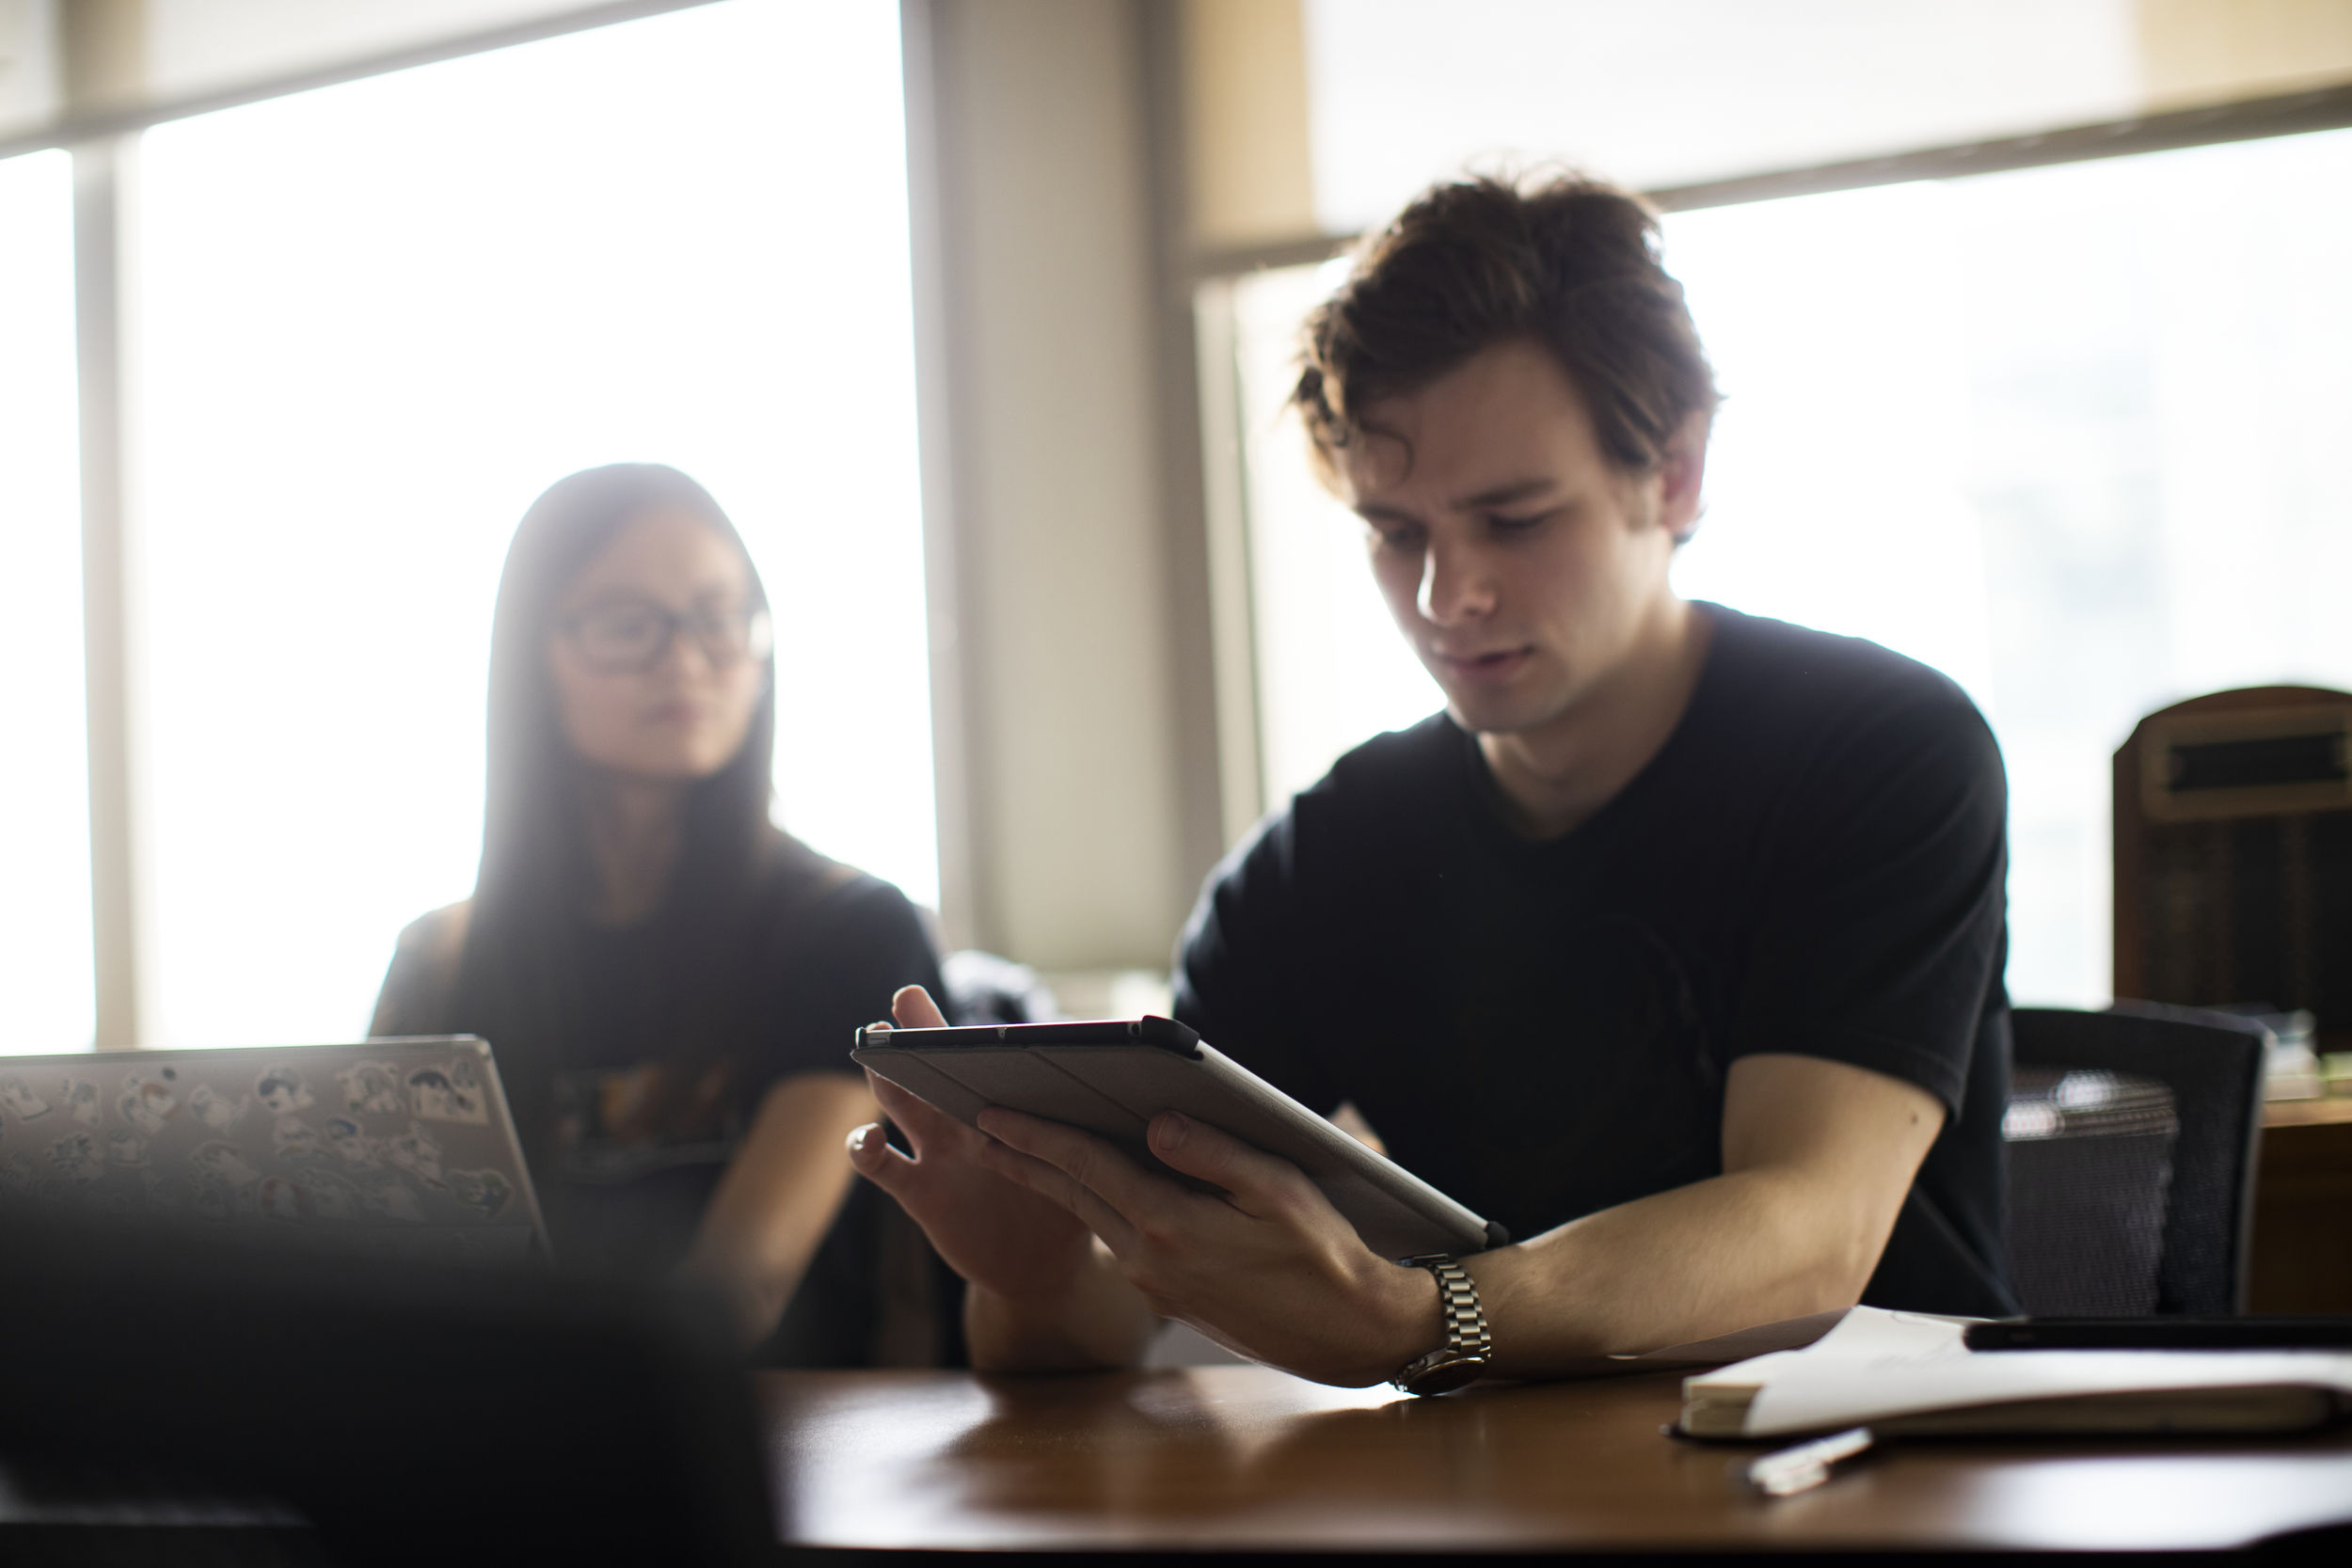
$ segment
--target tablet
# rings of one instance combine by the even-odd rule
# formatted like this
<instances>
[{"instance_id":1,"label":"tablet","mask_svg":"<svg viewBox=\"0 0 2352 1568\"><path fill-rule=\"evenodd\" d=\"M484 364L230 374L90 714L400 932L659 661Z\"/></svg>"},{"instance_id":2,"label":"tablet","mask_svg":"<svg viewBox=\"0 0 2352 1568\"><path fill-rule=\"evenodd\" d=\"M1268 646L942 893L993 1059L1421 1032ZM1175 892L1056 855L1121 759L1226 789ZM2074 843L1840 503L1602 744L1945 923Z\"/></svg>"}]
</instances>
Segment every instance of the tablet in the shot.
<instances>
[{"instance_id":1,"label":"tablet","mask_svg":"<svg viewBox=\"0 0 2352 1568\"><path fill-rule=\"evenodd\" d=\"M1152 1116L1174 1109L1299 1165L1375 1253L1399 1260L1435 1253L1466 1255L1508 1243L1508 1234L1225 1056L1173 1019L907 1029L872 1026L859 1030L851 1059L968 1125L992 1103L1077 1127L1109 1139L1140 1164L1203 1186L1166 1168L1147 1148L1146 1129Z\"/></svg>"}]
</instances>

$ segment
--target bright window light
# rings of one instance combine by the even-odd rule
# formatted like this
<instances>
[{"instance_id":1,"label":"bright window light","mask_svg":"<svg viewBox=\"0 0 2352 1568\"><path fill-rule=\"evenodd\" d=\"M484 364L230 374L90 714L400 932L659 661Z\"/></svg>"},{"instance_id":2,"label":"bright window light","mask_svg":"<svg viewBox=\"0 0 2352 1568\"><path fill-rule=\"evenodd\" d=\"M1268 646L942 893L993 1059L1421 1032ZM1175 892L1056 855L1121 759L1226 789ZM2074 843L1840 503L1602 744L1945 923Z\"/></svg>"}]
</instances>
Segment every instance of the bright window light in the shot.
<instances>
[{"instance_id":1,"label":"bright window light","mask_svg":"<svg viewBox=\"0 0 2352 1568\"><path fill-rule=\"evenodd\" d=\"M1710 453L1706 520L1675 569L1684 594L1877 641L1943 669L1975 696L2000 737L2011 784L2010 989L2022 1001L2100 1004L2109 986L2110 756L2142 714L2200 692L2274 682L2351 688L2352 473L2340 455L2352 404L2352 211L2333 195L2352 186L2352 133L2329 133L1934 183L1834 194L1669 216L1666 244L1726 393ZM1437 691L1397 644L1362 566L1359 527L1308 480L1295 423L1280 417L1298 316L1317 293L1313 269L1298 268L1236 287L1268 799L1284 800L1365 735L1436 708Z\"/></svg>"},{"instance_id":2,"label":"bright window light","mask_svg":"<svg viewBox=\"0 0 2352 1568\"><path fill-rule=\"evenodd\" d=\"M1297 329L1311 307L1345 275L1343 263L1262 271L1241 281L1232 293L1240 386L1258 687L1261 768L1266 800L1279 804L1320 777L1339 754L1372 735L1406 726L1442 706L1444 698L1391 622L1369 576L1363 525L1324 490L1307 462L1304 430L1283 405L1296 375Z\"/></svg>"},{"instance_id":3,"label":"bright window light","mask_svg":"<svg viewBox=\"0 0 2352 1568\"><path fill-rule=\"evenodd\" d=\"M1446 0L1441 12L1426 0L1303 0L1316 214L1325 227L1341 231L1377 224L1422 185L1471 163L1514 168L1560 158L1645 189L2124 118L2144 103L2141 56L2146 8L2135 0Z\"/></svg>"},{"instance_id":4,"label":"bright window light","mask_svg":"<svg viewBox=\"0 0 2352 1568\"><path fill-rule=\"evenodd\" d=\"M535 493L564 473L615 460L666 461L704 481L740 525L778 610L780 821L817 847L937 901L916 460L902 112L896 8L733 1L239 109L155 130L142 148L140 431L150 613L145 630L157 959L155 1044L350 1037L361 1029L400 926L469 891L479 845L485 660L495 580L512 529Z\"/></svg>"},{"instance_id":5,"label":"bright window light","mask_svg":"<svg viewBox=\"0 0 2352 1568\"><path fill-rule=\"evenodd\" d=\"M0 844L0 989L9 1015L0 1052L41 1053L88 1049L94 1030L73 302L71 161L66 153L49 150L0 162L0 515L8 553L8 609L0 618L0 667L10 673L8 760L0 768L0 813L11 826Z\"/></svg>"}]
</instances>

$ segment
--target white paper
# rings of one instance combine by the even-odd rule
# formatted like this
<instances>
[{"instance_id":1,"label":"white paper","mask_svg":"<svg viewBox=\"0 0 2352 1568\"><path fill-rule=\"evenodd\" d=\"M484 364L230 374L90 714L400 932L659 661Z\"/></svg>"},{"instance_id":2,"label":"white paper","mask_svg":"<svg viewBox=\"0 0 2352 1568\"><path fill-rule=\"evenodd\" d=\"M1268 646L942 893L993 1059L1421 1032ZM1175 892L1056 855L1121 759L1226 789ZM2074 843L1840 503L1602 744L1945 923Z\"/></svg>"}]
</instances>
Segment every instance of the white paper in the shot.
<instances>
[{"instance_id":1,"label":"white paper","mask_svg":"<svg viewBox=\"0 0 2352 1568\"><path fill-rule=\"evenodd\" d=\"M1859 1307L1812 1348L1760 1356L1686 1382L1686 1396L1711 1388L1756 1387L1741 1428L1747 1435L1772 1436L1871 1422L1906 1415L2079 1395L2284 1386L2331 1387L2352 1395L2352 1354L2311 1351L2223 1351L2112 1350L1970 1353L1962 1341L1967 1321Z\"/></svg>"}]
</instances>

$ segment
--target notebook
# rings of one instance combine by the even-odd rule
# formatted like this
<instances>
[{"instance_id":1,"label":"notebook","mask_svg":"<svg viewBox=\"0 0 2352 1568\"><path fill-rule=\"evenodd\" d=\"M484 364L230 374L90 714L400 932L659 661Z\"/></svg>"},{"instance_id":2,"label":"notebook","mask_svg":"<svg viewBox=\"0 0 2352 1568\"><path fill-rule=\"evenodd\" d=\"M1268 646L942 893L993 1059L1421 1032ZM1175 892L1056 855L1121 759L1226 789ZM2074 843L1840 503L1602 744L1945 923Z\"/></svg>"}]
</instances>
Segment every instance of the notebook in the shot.
<instances>
[{"instance_id":1,"label":"notebook","mask_svg":"<svg viewBox=\"0 0 2352 1568\"><path fill-rule=\"evenodd\" d=\"M314 1249L500 1262L548 1256L541 1214L487 1043L470 1036L321 1045L0 1057L0 1203L146 1220L167 1219L227 1235L292 1243Z\"/></svg>"},{"instance_id":2,"label":"notebook","mask_svg":"<svg viewBox=\"0 0 2352 1568\"><path fill-rule=\"evenodd\" d=\"M1883 1434L1950 1435L2276 1433L2313 1428L2352 1410L2352 1354L2326 1351L2205 1351L2132 1350L1970 1352L1962 1338L1970 1321L1856 1307L1827 1335L1807 1348L1766 1354L1685 1379L1681 1431L1702 1437L1776 1437L1866 1425Z\"/></svg>"}]
</instances>

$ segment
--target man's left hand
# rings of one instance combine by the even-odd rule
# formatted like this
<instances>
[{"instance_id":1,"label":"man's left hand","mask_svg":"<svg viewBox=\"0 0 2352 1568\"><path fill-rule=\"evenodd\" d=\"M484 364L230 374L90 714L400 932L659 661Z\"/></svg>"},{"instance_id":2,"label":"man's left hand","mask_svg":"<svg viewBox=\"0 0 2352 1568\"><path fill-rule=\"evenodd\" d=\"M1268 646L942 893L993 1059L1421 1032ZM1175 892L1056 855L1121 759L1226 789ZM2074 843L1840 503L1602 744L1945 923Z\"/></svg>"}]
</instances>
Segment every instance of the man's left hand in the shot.
<instances>
[{"instance_id":1,"label":"man's left hand","mask_svg":"<svg viewBox=\"0 0 2352 1568\"><path fill-rule=\"evenodd\" d=\"M1297 1166L1177 1112L1163 1113L1149 1124L1150 1148L1168 1166L1222 1190L1202 1194L1139 1165L1106 1141L1065 1125L993 1106L978 1120L993 1141L979 1156L984 1165L1070 1210L1106 1244L1128 1280L1161 1315L1182 1321L1240 1354L1315 1381L1348 1386L1369 1386L1388 1377L1442 1339L1435 1282L1426 1272L1378 1258Z\"/></svg>"}]
</instances>

